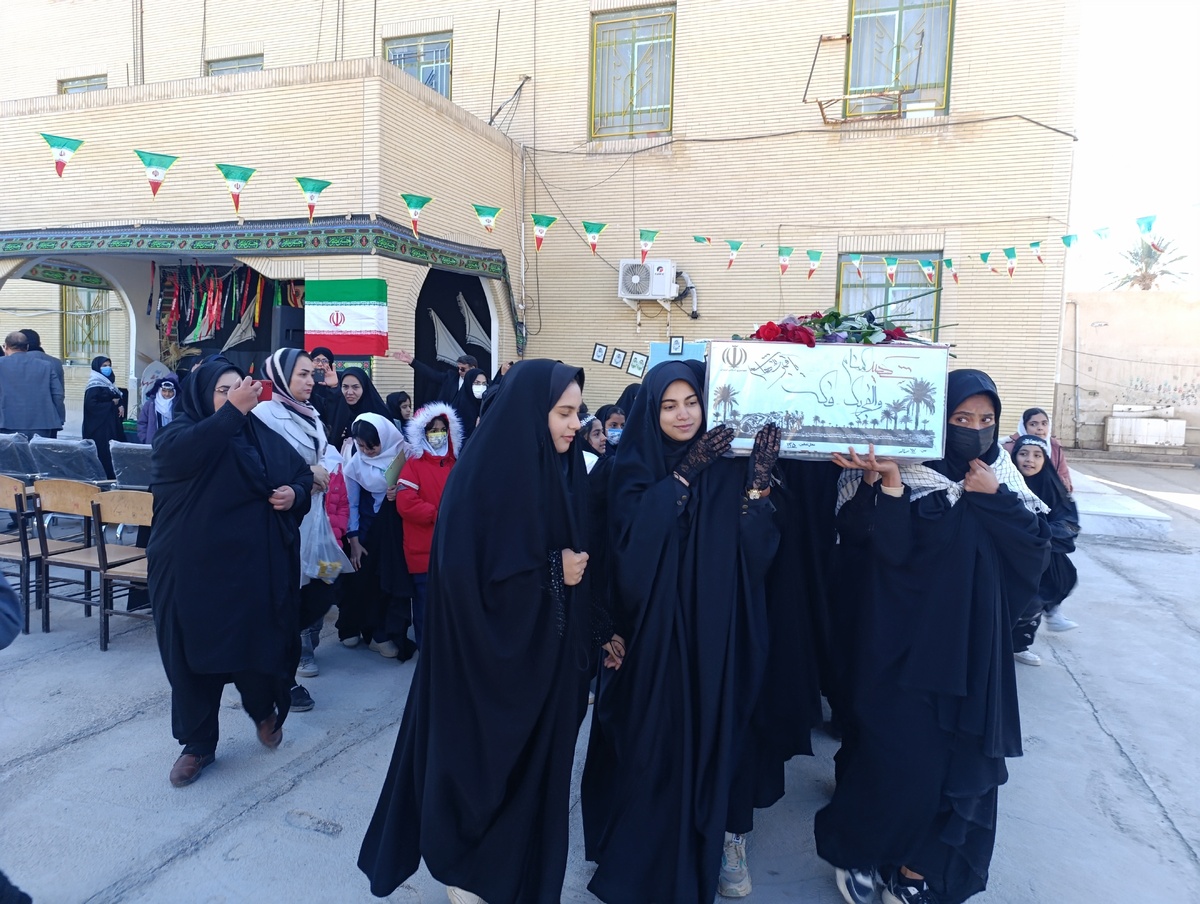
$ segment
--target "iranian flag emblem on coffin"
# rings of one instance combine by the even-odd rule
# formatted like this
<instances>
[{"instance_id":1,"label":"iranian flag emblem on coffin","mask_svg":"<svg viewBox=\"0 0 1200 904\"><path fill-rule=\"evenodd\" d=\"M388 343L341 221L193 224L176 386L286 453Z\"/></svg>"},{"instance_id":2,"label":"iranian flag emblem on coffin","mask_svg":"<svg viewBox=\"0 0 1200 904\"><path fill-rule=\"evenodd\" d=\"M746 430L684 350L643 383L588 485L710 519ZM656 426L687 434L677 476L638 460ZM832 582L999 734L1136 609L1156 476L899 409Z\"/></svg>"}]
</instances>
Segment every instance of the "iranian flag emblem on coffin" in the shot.
<instances>
[{"instance_id":1,"label":"iranian flag emblem on coffin","mask_svg":"<svg viewBox=\"0 0 1200 904\"><path fill-rule=\"evenodd\" d=\"M351 357L384 356L388 350L387 284L385 280L372 278L344 280L305 280L305 335L307 348L326 346L336 355Z\"/></svg>"}]
</instances>

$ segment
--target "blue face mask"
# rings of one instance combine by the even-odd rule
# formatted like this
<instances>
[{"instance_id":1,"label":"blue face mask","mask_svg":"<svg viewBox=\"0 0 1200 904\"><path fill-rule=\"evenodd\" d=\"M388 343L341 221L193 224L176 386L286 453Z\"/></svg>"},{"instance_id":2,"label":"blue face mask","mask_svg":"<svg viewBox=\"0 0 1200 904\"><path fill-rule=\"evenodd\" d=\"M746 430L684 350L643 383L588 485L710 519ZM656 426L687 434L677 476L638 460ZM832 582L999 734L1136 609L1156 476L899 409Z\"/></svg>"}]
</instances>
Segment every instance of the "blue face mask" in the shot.
<instances>
[{"instance_id":1,"label":"blue face mask","mask_svg":"<svg viewBox=\"0 0 1200 904\"><path fill-rule=\"evenodd\" d=\"M623 428L609 428L606 433L608 442L615 444L619 444L623 431Z\"/></svg>"},{"instance_id":2,"label":"blue face mask","mask_svg":"<svg viewBox=\"0 0 1200 904\"><path fill-rule=\"evenodd\" d=\"M113 375L113 370L111 366L104 366L100 368L100 372L105 376L111 378Z\"/></svg>"}]
</instances>

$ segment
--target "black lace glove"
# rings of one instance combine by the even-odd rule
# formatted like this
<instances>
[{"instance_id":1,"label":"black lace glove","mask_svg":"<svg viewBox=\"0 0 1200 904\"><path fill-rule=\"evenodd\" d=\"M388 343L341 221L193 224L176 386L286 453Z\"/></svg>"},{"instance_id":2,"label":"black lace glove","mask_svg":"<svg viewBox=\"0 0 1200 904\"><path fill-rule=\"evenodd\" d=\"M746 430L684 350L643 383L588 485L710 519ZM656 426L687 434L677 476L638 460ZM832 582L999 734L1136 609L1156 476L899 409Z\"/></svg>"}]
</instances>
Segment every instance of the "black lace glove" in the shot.
<instances>
[{"instance_id":1,"label":"black lace glove","mask_svg":"<svg viewBox=\"0 0 1200 904\"><path fill-rule=\"evenodd\" d=\"M675 470L675 474L683 480L689 486L699 474L727 452L731 447L735 434L732 428L721 425L710 430L695 442L682 462Z\"/></svg>"},{"instance_id":2,"label":"black lace glove","mask_svg":"<svg viewBox=\"0 0 1200 904\"><path fill-rule=\"evenodd\" d=\"M780 429L775 423L768 423L757 432L750 460L748 489L766 490L770 487L771 473L779 457L781 433Z\"/></svg>"}]
</instances>

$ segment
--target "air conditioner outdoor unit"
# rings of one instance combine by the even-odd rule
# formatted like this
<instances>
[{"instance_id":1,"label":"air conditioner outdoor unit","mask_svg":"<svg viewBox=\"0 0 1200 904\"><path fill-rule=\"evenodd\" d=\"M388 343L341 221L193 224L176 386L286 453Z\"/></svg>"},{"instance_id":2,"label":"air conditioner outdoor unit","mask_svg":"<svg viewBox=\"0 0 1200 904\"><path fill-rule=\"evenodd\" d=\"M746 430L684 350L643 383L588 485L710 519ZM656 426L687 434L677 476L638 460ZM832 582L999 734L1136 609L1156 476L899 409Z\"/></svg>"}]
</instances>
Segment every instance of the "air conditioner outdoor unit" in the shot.
<instances>
[{"instance_id":1,"label":"air conditioner outdoor unit","mask_svg":"<svg viewBox=\"0 0 1200 904\"><path fill-rule=\"evenodd\" d=\"M638 259L622 259L619 264L617 293L619 297L628 301L638 301L647 300L662 301L673 298L679 293L676 284L676 267L674 261L663 259L647 259L644 263Z\"/></svg>"}]
</instances>

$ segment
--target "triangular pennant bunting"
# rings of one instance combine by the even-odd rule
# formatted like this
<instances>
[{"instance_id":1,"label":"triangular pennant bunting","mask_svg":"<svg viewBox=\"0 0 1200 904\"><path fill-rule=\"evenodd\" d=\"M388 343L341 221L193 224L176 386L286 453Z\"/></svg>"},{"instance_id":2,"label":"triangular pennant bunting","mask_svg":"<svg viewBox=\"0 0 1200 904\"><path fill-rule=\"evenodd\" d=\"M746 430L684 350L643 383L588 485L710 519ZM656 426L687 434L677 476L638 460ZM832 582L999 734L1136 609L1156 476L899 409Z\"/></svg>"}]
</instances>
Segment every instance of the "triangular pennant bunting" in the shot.
<instances>
[{"instance_id":1,"label":"triangular pennant bunting","mask_svg":"<svg viewBox=\"0 0 1200 904\"><path fill-rule=\"evenodd\" d=\"M1071 248L1078 242L1078 235L1074 234L1061 236L1061 241L1066 248Z\"/></svg>"},{"instance_id":2,"label":"triangular pennant bunting","mask_svg":"<svg viewBox=\"0 0 1200 904\"><path fill-rule=\"evenodd\" d=\"M936 278L936 268L934 262L930 260L919 260L918 262L926 279L929 284L935 284Z\"/></svg>"},{"instance_id":3,"label":"triangular pennant bunting","mask_svg":"<svg viewBox=\"0 0 1200 904\"><path fill-rule=\"evenodd\" d=\"M304 193L306 198L309 222L312 223L315 213L315 206L322 192L332 184L328 181L303 177L296 177L296 181Z\"/></svg>"},{"instance_id":4,"label":"triangular pennant bunting","mask_svg":"<svg viewBox=\"0 0 1200 904\"><path fill-rule=\"evenodd\" d=\"M946 271L952 278L956 286L959 282L959 277L953 265L953 259L943 259L943 265Z\"/></svg>"},{"instance_id":5,"label":"triangular pennant bunting","mask_svg":"<svg viewBox=\"0 0 1200 904\"><path fill-rule=\"evenodd\" d=\"M556 221L558 217L533 213L530 215L534 225L535 243L535 251L540 252L545 237L548 230Z\"/></svg>"},{"instance_id":6,"label":"triangular pennant bunting","mask_svg":"<svg viewBox=\"0 0 1200 904\"><path fill-rule=\"evenodd\" d=\"M599 237L606 227L606 223L582 221L582 225L584 229L592 254L596 254Z\"/></svg>"},{"instance_id":7,"label":"triangular pennant bunting","mask_svg":"<svg viewBox=\"0 0 1200 904\"><path fill-rule=\"evenodd\" d=\"M1099 227L1101 228L1094 229L1093 232L1097 237L1103 240L1108 238L1110 231L1110 227Z\"/></svg>"},{"instance_id":8,"label":"triangular pennant bunting","mask_svg":"<svg viewBox=\"0 0 1200 904\"><path fill-rule=\"evenodd\" d=\"M401 193L401 196L405 203L409 214L412 229L414 237L419 237L418 225L419 217L422 210L425 206L433 200L431 197L417 195L413 194Z\"/></svg>"},{"instance_id":9,"label":"triangular pennant bunting","mask_svg":"<svg viewBox=\"0 0 1200 904\"><path fill-rule=\"evenodd\" d=\"M659 232L658 230L639 229L639 242L641 253L641 260L643 264L650 251Z\"/></svg>"},{"instance_id":10,"label":"triangular pennant bunting","mask_svg":"<svg viewBox=\"0 0 1200 904\"><path fill-rule=\"evenodd\" d=\"M884 259L886 271L886 277L889 283L893 285L895 284L896 272L898 262L898 258L894 257L885 257Z\"/></svg>"},{"instance_id":11,"label":"triangular pennant bunting","mask_svg":"<svg viewBox=\"0 0 1200 904\"><path fill-rule=\"evenodd\" d=\"M1045 264L1041 248L1042 242L1039 241L1029 243L1030 248L1033 252L1037 261L1041 264Z\"/></svg>"},{"instance_id":12,"label":"triangular pennant bunting","mask_svg":"<svg viewBox=\"0 0 1200 904\"><path fill-rule=\"evenodd\" d=\"M999 274L1000 270L989 264L989 259L992 252L984 252L979 255L982 262L992 273Z\"/></svg>"},{"instance_id":13,"label":"triangular pennant bunting","mask_svg":"<svg viewBox=\"0 0 1200 904\"><path fill-rule=\"evenodd\" d=\"M850 263L855 267L857 278L862 279L863 278L862 267L862 254L852 254L848 256Z\"/></svg>"},{"instance_id":14,"label":"triangular pennant bunting","mask_svg":"<svg viewBox=\"0 0 1200 904\"><path fill-rule=\"evenodd\" d=\"M694 242L701 244L711 245L712 242L711 237L698 235L694 235L693 238Z\"/></svg>"},{"instance_id":15,"label":"triangular pennant bunting","mask_svg":"<svg viewBox=\"0 0 1200 904\"><path fill-rule=\"evenodd\" d=\"M1014 246L1009 248L1004 248L1003 251L1006 261L1007 273L1010 279L1013 277L1017 261L1017 254Z\"/></svg>"},{"instance_id":16,"label":"triangular pennant bunting","mask_svg":"<svg viewBox=\"0 0 1200 904\"><path fill-rule=\"evenodd\" d=\"M778 249L778 255L780 275L786 274L790 263L790 258L794 250L793 247L780 246Z\"/></svg>"},{"instance_id":17,"label":"triangular pennant bunting","mask_svg":"<svg viewBox=\"0 0 1200 904\"><path fill-rule=\"evenodd\" d=\"M165 155L135 150L136 154L142 162L145 168L146 176L152 191L152 195L156 197L160 186L165 178L167 172L179 158L175 156Z\"/></svg>"},{"instance_id":18,"label":"triangular pennant bunting","mask_svg":"<svg viewBox=\"0 0 1200 904\"><path fill-rule=\"evenodd\" d=\"M807 278L811 278L819 266L823 252L819 250L806 250L808 261L808 269Z\"/></svg>"},{"instance_id":19,"label":"triangular pennant bunting","mask_svg":"<svg viewBox=\"0 0 1200 904\"><path fill-rule=\"evenodd\" d=\"M1143 242L1149 245L1155 251L1161 254L1164 249L1152 240L1151 233L1156 219L1155 215L1141 217L1136 220Z\"/></svg>"},{"instance_id":20,"label":"triangular pennant bunting","mask_svg":"<svg viewBox=\"0 0 1200 904\"><path fill-rule=\"evenodd\" d=\"M503 208L477 204L473 204L472 206L481 224L486 231L492 233L497 217Z\"/></svg>"},{"instance_id":21,"label":"triangular pennant bunting","mask_svg":"<svg viewBox=\"0 0 1200 904\"><path fill-rule=\"evenodd\" d=\"M39 133L52 150L56 173L61 178L66 165L84 142L79 140L43 133Z\"/></svg>"},{"instance_id":22,"label":"triangular pennant bunting","mask_svg":"<svg viewBox=\"0 0 1200 904\"><path fill-rule=\"evenodd\" d=\"M729 247L729 256L727 266L727 270L731 268L735 259L740 249L744 243L741 241L726 240L726 243Z\"/></svg>"},{"instance_id":23,"label":"triangular pennant bunting","mask_svg":"<svg viewBox=\"0 0 1200 904\"><path fill-rule=\"evenodd\" d=\"M240 195L256 171L255 169L219 163L215 165L221 173L230 193L236 214L240 212Z\"/></svg>"}]
</instances>

